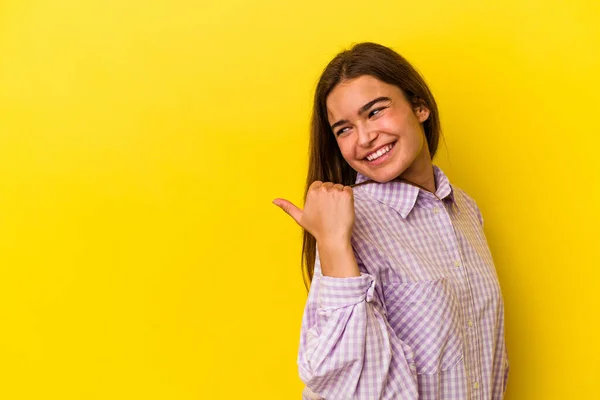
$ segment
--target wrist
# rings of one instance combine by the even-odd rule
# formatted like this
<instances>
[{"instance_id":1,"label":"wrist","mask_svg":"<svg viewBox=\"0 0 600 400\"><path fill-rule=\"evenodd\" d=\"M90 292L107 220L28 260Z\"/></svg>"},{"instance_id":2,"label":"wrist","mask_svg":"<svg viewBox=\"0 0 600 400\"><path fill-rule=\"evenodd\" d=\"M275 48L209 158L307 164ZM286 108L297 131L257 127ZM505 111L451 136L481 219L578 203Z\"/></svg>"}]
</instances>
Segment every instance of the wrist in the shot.
<instances>
[{"instance_id":1,"label":"wrist","mask_svg":"<svg viewBox=\"0 0 600 400\"><path fill-rule=\"evenodd\" d=\"M322 242L317 242L318 249L321 265L321 271L324 276L337 277L355 277L361 275L354 254L350 240L336 240L338 241Z\"/></svg>"},{"instance_id":2,"label":"wrist","mask_svg":"<svg viewBox=\"0 0 600 400\"><path fill-rule=\"evenodd\" d=\"M345 238L341 237L339 238L330 238L319 240L317 240L317 246L319 250L336 252L347 251L348 249L352 249L351 242L350 238Z\"/></svg>"}]
</instances>

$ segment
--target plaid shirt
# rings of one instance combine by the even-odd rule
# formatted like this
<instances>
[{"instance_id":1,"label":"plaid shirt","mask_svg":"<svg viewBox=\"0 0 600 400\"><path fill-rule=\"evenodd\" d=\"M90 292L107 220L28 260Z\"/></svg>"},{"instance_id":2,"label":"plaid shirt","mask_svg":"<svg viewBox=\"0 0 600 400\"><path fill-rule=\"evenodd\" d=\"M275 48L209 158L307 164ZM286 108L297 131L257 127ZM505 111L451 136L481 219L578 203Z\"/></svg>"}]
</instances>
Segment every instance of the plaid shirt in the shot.
<instances>
[{"instance_id":1,"label":"plaid shirt","mask_svg":"<svg viewBox=\"0 0 600 400\"><path fill-rule=\"evenodd\" d=\"M315 272L303 316L298 361L300 377L306 385L302 399L348 400L352 399L495 400L503 398L509 369L504 337L504 310L500 286L483 230L483 220L476 204L465 192L451 185L442 170L435 166L436 194L403 182L371 183L354 188L356 218L352 238L352 245L361 273L359 277L342 278L326 277L321 274L318 252L315 264ZM364 182L367 178L359 173L355 182Z\"/></svg>"}]
</instances>

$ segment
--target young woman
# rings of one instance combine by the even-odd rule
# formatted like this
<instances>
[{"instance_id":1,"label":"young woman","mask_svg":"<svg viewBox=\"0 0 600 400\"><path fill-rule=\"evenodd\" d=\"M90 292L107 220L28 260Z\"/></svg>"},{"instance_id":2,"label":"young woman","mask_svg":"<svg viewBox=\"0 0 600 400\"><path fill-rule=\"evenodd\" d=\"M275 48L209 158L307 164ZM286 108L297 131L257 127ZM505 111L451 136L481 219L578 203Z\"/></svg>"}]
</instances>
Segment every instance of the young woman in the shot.
<instances>
[{"instance_id":1,"label":"young woman","mask_svg":"<svg viewBox=\"0 0 600 400\"><path fill-rule=\"evenodd\" d=\"M312 123L311 150L304 210L283 199L273 200L304 229L303 256L310 287L303 318L298 361L300 376L305 384L303 399L422 399L503 399L509 368L505 345L503 303L500 287L482 226L483 220L476 203L463 191L451 184L443 171L432 163L440 135L440 123L436 103L424 80L406 60L391 49L372 43L362 43L337 55L324 70L316 90Z\"/></svg>"}]
</instances>

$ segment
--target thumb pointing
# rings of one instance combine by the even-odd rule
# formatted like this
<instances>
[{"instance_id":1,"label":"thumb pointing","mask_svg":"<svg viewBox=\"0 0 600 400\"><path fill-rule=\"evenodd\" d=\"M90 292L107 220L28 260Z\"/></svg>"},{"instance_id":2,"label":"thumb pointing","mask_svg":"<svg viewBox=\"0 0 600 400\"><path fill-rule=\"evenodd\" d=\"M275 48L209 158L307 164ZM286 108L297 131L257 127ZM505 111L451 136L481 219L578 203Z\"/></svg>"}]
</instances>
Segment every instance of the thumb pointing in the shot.
<instances>
[{"instance_id":1,"label":"thumb pointing","mask_svg":"<svg viewBox=\"0 0 600 400\"><path fill-rule=\"evenodd\" d=\"M300 219L302 215L302 210L297 207L292 203L287 200L283 199L276 199L272 202L279 207L285 212L289 215L300 225Z\"/></svg>"}]
</instances>

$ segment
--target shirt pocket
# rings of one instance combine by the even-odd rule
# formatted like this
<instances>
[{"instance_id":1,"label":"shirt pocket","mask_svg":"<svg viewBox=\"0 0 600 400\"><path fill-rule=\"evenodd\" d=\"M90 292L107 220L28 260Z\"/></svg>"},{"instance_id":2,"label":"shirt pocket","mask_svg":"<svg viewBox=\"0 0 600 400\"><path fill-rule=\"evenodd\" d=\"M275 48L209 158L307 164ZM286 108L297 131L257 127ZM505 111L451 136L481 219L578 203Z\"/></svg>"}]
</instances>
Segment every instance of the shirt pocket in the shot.
<instances>
[{"instance_id":1,"label":"shirt pocket","mask_svg":"<svg viewBox=\"0 0 600 400\"><path fill-rule=\"evenodd\" d=\"M437 280L402 283L391 283L383 286L388 320L398 337L413 350L416 367L418 374L436 374L451 369L463 359L463 351L459 307L458 302L446 278L442 278Z\"/></svg>"}]
</instances>

